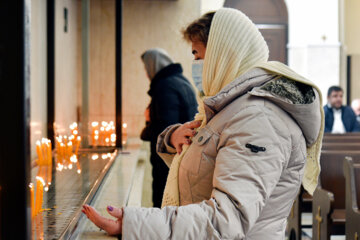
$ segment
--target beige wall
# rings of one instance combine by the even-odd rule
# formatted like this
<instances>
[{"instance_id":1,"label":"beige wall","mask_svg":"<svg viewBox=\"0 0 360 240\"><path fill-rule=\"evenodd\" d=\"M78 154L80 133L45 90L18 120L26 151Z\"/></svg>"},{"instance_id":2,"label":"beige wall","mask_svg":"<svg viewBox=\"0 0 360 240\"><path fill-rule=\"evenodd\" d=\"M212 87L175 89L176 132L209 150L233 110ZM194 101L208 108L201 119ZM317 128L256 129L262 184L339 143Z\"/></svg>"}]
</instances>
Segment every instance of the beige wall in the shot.
<instances>
[{"instance_id":1,"label":"beige wall","mask_svg":"<svg viewBox=\"0 0 360 240\"><path fill-rule=\"evenodd\" d=\"M128 125L128 131L129 135L138 136L144 125L145 120L143 115L144 111L150 100L147 94L149 86L149 81L146 76L144 68L140 58L141 54L147 49L155 47L165 48L174 60L181 63L185 72L185 76L190 79L191 75L191 63L193 58L191 54L191 46L182 39L181 29L200 15L200 0L157 1L143 1L125 0L123 6L123 45L122 49L123 53L123 119Z\"/></svg>"},{"instance_id":2,"label":"beige wall","mask_svg":"<svg viewBox=\"0 0 360 240\"><path fill-rule=\"evenodd\" d=\"M56 5L55 6L55 130L57 134L69 134L69 126L72 122L77 121L77 110L78 100L77 96L78 60L78 24L77 13L78 15L77 0L64 0L62 1L55 1ZM68 8L68 32L64 32L64 7Z\"/></svg>"},{"instance_id":3,"label":"beige wall","mask_svg":"<svg viewBox=\"0 0 360 240\"><path fill-rule=\"evenodd\" d=\"M30 63L30 82L31 98L30 102L31 114L30 130L31 138L31 157L33 160L36 156L36 141L47 135L47 59L47 55L46 14L46 2L39 0L31 0L31 29L30 52L31 56Z\"/></svg>"},{"instance_id":4,"label":"beige wall","mask_svg":"<svg viewBox=\"0 0 360 240\"><path fill-rule=\"evenodd\" d=\"M351 73L351 99L360 98L360 38L360 29L359 25L360 21L360 0L346 0L345 3L345 34L346 54L352 56Z\"/></svg>"},{"instance_id":5,"label":"beige wall","mask_svg":"<svg viewBox=\"0 0 360 240\"><path fill-rule=\"evenodd\" d=\"M358 0L346 0L345 3L345 37L346 49L348 54L360 54L360 29L359 25L360 21L360 1Z\"/></svg>"},{"instance_id":6,"label":"beige wall","mask_svg":"<svg viewBox=\"0 0 360 240\"><path fill-rule=\"evenodd\" d=\"M90 59L89 90L90 94L89 99L89 121L115 121L115 0L90 0Z\"/></svg>"}]
</instances>

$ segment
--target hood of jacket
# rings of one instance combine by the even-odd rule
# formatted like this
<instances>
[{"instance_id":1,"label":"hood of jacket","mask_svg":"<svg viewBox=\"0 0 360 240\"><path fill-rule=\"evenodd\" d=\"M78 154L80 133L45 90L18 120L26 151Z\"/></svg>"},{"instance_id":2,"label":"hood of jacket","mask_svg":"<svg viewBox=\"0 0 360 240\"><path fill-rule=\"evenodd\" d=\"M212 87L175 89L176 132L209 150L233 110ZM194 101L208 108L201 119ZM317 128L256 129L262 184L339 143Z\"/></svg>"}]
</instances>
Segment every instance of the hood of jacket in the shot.
<instances>
[{"instance_id":1,"label":"hood of jacket","mask_svg":"<svg viewBox=\"0 0 360 240\"><path fill-rule=\"evenodd\" d=\"M146 69L148 77L152 80L160 70L173 63L173 61L165 50L160 48L153 48L144 52L141 57Z\"/></svg>"},{"instance_id":2,"label":"hood of jacket","mask_svg":"<svg viewBox=\"0 0 360 240\"><path fill-rule=\"evenodd\" d=\"M207 121L210 121L215 114L219 112L236 99L241 96L248 93L254 96L266 98L266 99L275 103L292 117L297 122L303 133L308 146L312 145L317 139L321 125L321 114L319 110L320 106L320 98L319 94L315 89L308 85L285 78L283 76L275 75L261 68L254 68L241 76L226 86L217 94L204 100L204 104Z\"/></svg>"}]
</instances>

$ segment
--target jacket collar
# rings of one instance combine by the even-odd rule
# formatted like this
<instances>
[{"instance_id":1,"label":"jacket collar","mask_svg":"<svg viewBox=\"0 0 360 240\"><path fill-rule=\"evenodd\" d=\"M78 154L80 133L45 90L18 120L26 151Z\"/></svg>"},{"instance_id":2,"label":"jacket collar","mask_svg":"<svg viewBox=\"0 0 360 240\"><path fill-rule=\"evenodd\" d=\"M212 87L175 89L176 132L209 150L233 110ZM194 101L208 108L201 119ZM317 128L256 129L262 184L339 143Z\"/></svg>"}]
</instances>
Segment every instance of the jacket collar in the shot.
<instances>
[{"instance_id":1,"label":"jacket collar","mask_svg":"<svg viewBox=\"0 0 360 240\"><path fill-rule=\"evenodd\" d=\"M251 90L255 87L260 86L276 77L275 75L269 74L269 72L259 68L255 68L244 74L226 86L217 94L204 100L205 111L206 115L208 121L217 113L219 112L229 104L237 98L245 94Z\"/></svg>"},{"instance_id":2,"label":"jacket collar","mask_svg":"<svg viewBox=\"0 0 360 240\"><path fill-rule=\"evenodd\" d=\"M255 68L241 76L229 84L216 95L204 100L205 115L208 123L213 116L219 112L236 99L247 93L248 93L254 96L265 98L274 103L294 118L301 129L309 146L313 144L316 141L320 127L320 124L313 124L321 122L321 115L319 110L320 106L320 97L317 91L313 88L315 95L315 99L312 103L306 104L294 104L285 99L271 93L265 90L261 89L261 86L273 79L277 77L277 76L259 68Z\"/></svg>"}]
</instances>

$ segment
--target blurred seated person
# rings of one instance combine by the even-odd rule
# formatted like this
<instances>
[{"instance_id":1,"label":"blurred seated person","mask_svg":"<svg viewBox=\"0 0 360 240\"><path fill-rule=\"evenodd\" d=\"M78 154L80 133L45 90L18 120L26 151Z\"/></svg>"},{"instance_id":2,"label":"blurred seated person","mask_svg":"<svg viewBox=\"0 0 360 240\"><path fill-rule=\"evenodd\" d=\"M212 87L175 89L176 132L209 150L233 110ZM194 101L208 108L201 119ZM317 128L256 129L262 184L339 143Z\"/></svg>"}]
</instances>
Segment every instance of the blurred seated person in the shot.
<instances>
[{"instance_id":1,"label":"blurred seated person","mask_svg":"<svg viewBox=\"0 0 360 240\"><path fill-rule=\"evenodd\" d=\"M355 99L354 101L353 99L351 106L356 116L356 118L359 124L360 124L360 99Z\"/></svg>"},{"instance_id":2,"label":"blurred seated person","mask_svg":"<svg viewBox=\"0 0 360 240\"><path fill-rule=\"evenodd\" d=\"M348 106L344 106L342 103L343 99L343 91L341 87L337 86L331 86L328 90L327 99L328 103L324 106L325 122L325 132L337 134L342 134L348 132L360 132L360 126L356 119L356 116L352 109Z\"/></svg>"}]
</instances>

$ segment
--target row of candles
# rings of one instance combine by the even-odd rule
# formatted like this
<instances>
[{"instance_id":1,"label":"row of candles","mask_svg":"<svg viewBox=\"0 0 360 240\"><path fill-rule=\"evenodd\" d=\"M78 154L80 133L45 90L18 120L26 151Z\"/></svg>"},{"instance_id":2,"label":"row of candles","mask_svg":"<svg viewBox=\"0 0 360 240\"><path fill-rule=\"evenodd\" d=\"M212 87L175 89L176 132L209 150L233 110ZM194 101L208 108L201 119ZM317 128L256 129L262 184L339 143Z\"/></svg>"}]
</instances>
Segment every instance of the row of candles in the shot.
<instances>
[{"instance_id":1,"label":"row of candles","mask_svg":"<svg viewBox=\"0 0 360 240\"><path fill-rule=\"evenodd\" d=\"M80 164L79 164L77 155L78 155L79 148L81 140L80 136L75 137L74 135L69 136L71 137L63 136L56 137L56 168L58 171L62 171L64 169L72 169L74 163L77 167L77 171L80 175L81 171Z\"/></svg>"},{"instance_id":2,"label":"row of candles","mask_svg":"<svg viewBox=\"0 0 360 240\"><path fill-rule=\"evenodd\" d=\"M37 176L36 177L36 193L34 193L34 184L30 182L29 188L30 186L31 208L31 212L32 218L36 216L41 210L42 205L43 201L43 190L48 191L50 184L51 186L52 172L52 145L49 139L44 138L40 141L36 141L36 149L38 157L37 161L36 161L39 167Z\"/></svg>"},{"instance_id":3,"label":"row of candles","mask_svg":"<svg viewBox=\"0 0 360 240\"><path fill-rule=\"evenodd\" d=\"M35 180L36 180L36 189L33 183L30 183L31 205L32 213L32 217L35 217L41 210L43 199L43 191L47 192L51 184L52 176L52 144L49 139L43 138L42 140L36 142L36 150L38 158L36 162L39 167ZM75 122L69 126L71 134L69 137L65 135L56 137L56 143L55 147L56 151L56 160L55 165L57 171L61 171L64 169L72 169L74 164L76 164L78 174L80 174L81 170L78 158L78 153L81 141L81 137L79 136L78 124ZM108 122L102 121L100 125L99 122L92 122L91 127L92 125L91 137L93 146L114 146L116 141L115 127L113 122ZM127 139L127 124L123 123L123 144L125 144ZM108 158L110 154L102 154L100 158L104 159ZM100 155L94 154L92 160L98 159Z\"/></svg>"},{"instance_id":4,"label":"row of candles","mask_svg":"<svg viewBox=\"0 0 360 240\"><path fill-rule=\"evenodd\" d=\"M36 216L41 210L42 205L43 201L43 192L48 191L51 184L52 176L52 144L49 139L43 138L42 140L36 142L36 150L38 158L36 162L39 167L38 172L35 178L36 182L36 192L34 192L34 184L30 183L31 206L32 218ZM80 164L79 164L77 156L79 149L81 138L78 134L77 124L71 124L70 127L72 134L74 134L69 137L65 136L60 136L56 137L56 170L61 171L64 169L72 169L73 164L76 164L77 168L77 173L80 174L81 172Z\"/></svg>"},{"instance_id":5,"label":"row of candles","mask_svg":"<svg viewBox=\"0 0 360 240\"><path fill-rule=\"evenodd\" d=\"M116 138L114 122L112 121L108 122L104 121L100 122L95 121L91 123L91 144L94 146L115 146ZM123 122L122 129L122 143L125 144L127 140L127 124Z\"/></svg>"}]
</instances>

